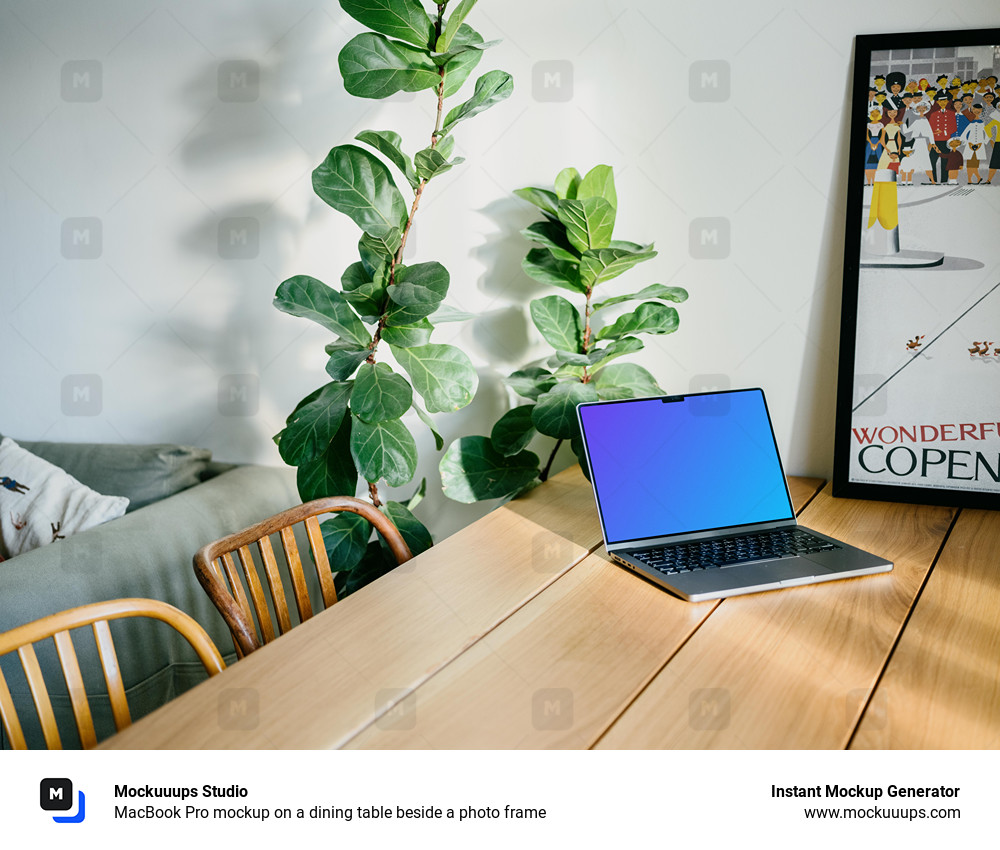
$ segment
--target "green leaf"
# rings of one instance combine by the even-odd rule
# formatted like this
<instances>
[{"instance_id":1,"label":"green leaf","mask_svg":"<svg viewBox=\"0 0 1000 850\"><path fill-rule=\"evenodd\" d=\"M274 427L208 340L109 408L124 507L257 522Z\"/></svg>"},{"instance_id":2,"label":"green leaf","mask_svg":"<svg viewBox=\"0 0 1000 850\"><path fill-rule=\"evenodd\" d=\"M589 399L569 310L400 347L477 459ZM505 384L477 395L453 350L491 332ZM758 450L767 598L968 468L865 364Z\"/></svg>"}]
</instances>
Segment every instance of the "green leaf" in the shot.
<instances>
[{"instance_id":1,"label":"green leaf","mask_svg":"<svg viewBox=\"0 0 1000 850\"><path fill-rule=\"evenodd\" d=\"M429 180L438 175L446 172L454 166L464 162L464 158L459 157L449 162L441 152L435 148L429 147L418 152L415 156L415 164L417 175L423 180Z\"/></svg>"},{"instance_id":2,"label":"green leaf","mask_svg":"<svg viewBox=\"0 0 1000 850\"><path fill-rule=\"evenodd\" d=\"M419 185L419 181L409 157L401 151L402 139L400 135L392 131L380 131L366 130L356 136L357 140L370 145L385 156L398 168L412 188L416 189Z\"/></svg>"},{"instance_id":3,"label":"green leaf","mask_svg":"<svg viewBox=\"0 0 1000 850\"><path fill-rule=\"evenodd\" d=\"M394 373L386 363L363 363L358 372L351 397L351 411L366 423L382 422L401 418L410 407L412 402L412 390L408 382L400 375Z\"/></svg>"},{"instance_id":4,"label":"green leaf","mask_svg":"<svg viewBox=\"0 0 1000 850\"><path fill-rule=\"evenodd\" d=\"M677 330L679 319L676 309L658 302L648 301L639 305L635 311L620 316L612 325L602 328L597 335L597 340L610 339L617 339L626 335L639 333L662 334L672 333Z\"/></svg>"},{"instance_id":5,"label":"green leaf","mask_svg":"<svg viewBox=\"0 0 1000 850\"><path fill-rule=\"evenodd\" d=\"M434 24L418 0L340 0L341 7L352 17L367 27L385 35L402 40L421 48L428 49L432 44L434 37Z\"/></svg>"},{"instance_id":6,"label":"green leaf","mask_svg":"<svg viewBox=\"0 0 1000 850\"><path fill-rule=\"evenodd\" d=\"M442 53L447 51L464 20L472 9L478 0L462 0L453 10L446 23L444 30L438 38L435 46L435 50Z\"/></svg>"},{"instance_id":7,"label":"green leaf","mask_svg":"<svg viewBox=\"0 0 1000 850\"><path fill-rule=\"evenodd\" d=\"M469 100L452 109L447 115L442 130L449 133L455 125L486 110L510 96L513 91L513 81L511 75L501 70L493 70L479 77L476 82L473 95Z\"/></svg>"},{"instance_id":8,"label":"green leaf","mask_svg":"<svg viewBox=\"0 0 1000 850\"><path fill-rule=\"evenodd\" d=\"M535 400L543 393L551 389L556 383L556 378L547 370L540 367L530 367L513 372L505 381L517 394L530 399Z\"/></svg>"},{"instance_id":9,"label":"green leaf","mask_svg":"<svg viewBox=\"0 0 1000 850\"><path fill-rule=\"evenodd\" d=\"M427 480L425 476L421 481L420 485L411 497L404 504L410 511L414 510L419 503L423 500L426 495L427 485Z\"/></svg>"},{"instance_id":10,"label":"green leaf","mask_svg":"<svg viewBox=\"0 0 1000 850\"><path fill-rule=\"evenodd\" d=\"M371 352L368 347L359 348L355 343L347 341L337 341L329 344L325 347L326 353L330 356L326 368L327 374L335 381L343 381L351 377L359 365L367 359Z\"/></svg>"},{"instance_id":11,"label":"green leaf","mask_svg":"<svg viewBox=\"0 0 1000 850\"><path fill-rule=\"evenodd\" d=\"M300 498L305 502L324 497L340 495L354 496L357 489L358 473L351 456L350 445L352 417L346 414L338 431L324 453L313 460L300 464L297 471L297 485Z\"/></svg>"},{"instance_id":12,"label":"green leaf","mask_svg":"<svg viewBox=\"0 0 1000 850\"><path fill-rule=\"evenodd\" d=\"M522 405L508 411L497 421L492 430L490 438L493 446L506 457L516 454L526 448L533 436L537 433L532 420L532 412L535 405Z\"/></svg>"},{"instance_id":13,"label":"green leaf","mask_svg":"<svg viewBox=\"0 0 1000 850\"><path fill-rule=\"evenodd\" d=\"M432 433L435 443L436 450L440 451L444 446L443 438L436 428L435 424L429 415L418 403L414 402L413 407L421 421L425 424Z\"/></svg>"},{"instance_id":14,"label":"green leaf","mask_svg":"<svg viewBox=\"0 0 1000 850\"><path fill-rule=\"evenodd\" d=\"M651 284L638 292L625 295L615 296L592 304L592 314L600 310L613 305L633 300L639 300L651 298L658 298L678 303L686 300L688 296L687 291L679 287L672 287L661 284Z\"/></svg>"},{"instance_id":15,"label":"green leaf","mask_svg":"<svg viewBox=\"0 0 1000 850\"><path fill-rule=\"evenodd\" d=\"M447 136L439 137L436 149L445 159L449 159L454 151L455 145L455 136Z\"/></svg>"},{"instance_id":16,"label":"green leaf","mask_svg":"<svg viewBox=\"0 0 1000 850\"><path fill-rule=\"evenodd\" d=\"M435 325L443 323L463 321L476 318L476 314L459 310L447 304L442 303L435 312L429 316L429 320Z\"/></svg>"},{"instance_id":17,"label":"green leaf","mask_svg":"<svg viewBox=\"0 0 1000 850\"><path fill-rule=\"evenodd\" d=\"M571 352L581 351L583 344L583 335L579 311L566 299L556 294L531 301L529 309L533 322L546 341L556 349Z\"/></svg>"},{"instance_id":18,"label":"green leaf","mask_svg":"<svg viewBox=\"0 0 1000 850\"><path fill-rule=\"evenodd\" d=\"M403 227L408 215L407 207L386 166L374 155L356 146L342 145L333 148L324 161L312 172L313 187L317 195L333 208L349 216L361 229L375 237L384 237Z\"/></svg>"},{"instance_id":19,"label":"green leaf","mask_svg":"<svg viewBox=\"0 0 1000 850\"><path fill-rule=\"evenodd\" d=\"M343 296L360 315L363 321L373 323L378 321L383 311L385 303L388 267L385 263L376 269L374 281L369 274L363 262L355 262L346 269L341 279Z\"/></svg>"},{"instance_id":20,"label":"green leaf","mask_svg":"<svg viewBox=\"0 0 1000 850\"><path fill-rule=\"evenodd\" d=\"M382 332L382 339L392 346L407 348L424 345L429 342L434 327L427 317L412 325L402 326L385 325Z\"/></svg>"},{"instance_id":21,"label":"green leaf","mask_svg":"<svg viewBox=\"0 0 1000 850\"><path fill-rule=\"evenodd\" d=\"M395 501L388 501L382 506L382 511L394 524L414 556L425 551L433 546L433 539L428 529L414 516L406 505ZM385 556L392 558L391 550L381 537L379 537Z\"/></svg>"},{"instance_id":22,"label":"green leaf","mask_svg":"<svg viewBox=\"0 0 1000 850\"><path fill-rule=\"evenodd\" d=\"M369 278L373 278L377 269L390 263L398 250L401 243L401 231L397 228L393 228L381 236L377 237L367 233L363 234L358 245L360 257Z\"/></svg>"},{"instance_id":23,"label":"green leaf","mask_svg":"<svg viewBox=\"0 0 1000 850\"><path fill-rule=\"evenodd\" d=\"M574 381L559 383L549 391L539 397L532 413L532 419L537 430L543 434L560 439L570 439L579 431L576 408L579 403L598 400L598 392L590 382L586 384Z\"/></svg>"},{"instance_id":24,"label":"green leaf","mask_svg":"<svg viewBox=\"0 0 1000 850\"><path fill-rule=\"evenodd\" d=\"M606 248L610 243L615 221L615 211L608 201L602 198L588 198L583 200L562 199L558 201L558 219L567 227L567 236L571 244L581 252L590 249Z\"/></svg>"},{"instance_id":25,"label":"green leaf","mask_svg":"<svg viewBox=\"0 0 1000 850\"><path fill-rule=\"evenodd\" d=\"M657 252L648 247L637 252L626 249L610 247L585 251L580 261L580 271L581 281L587 286L592 287L612 279L618 276L632 267L656 256Z\"/></svg>"},{"instance_id":26,"label":"green leaf","mask_svg":"<svg viewBox=\"0 0 1000 850\"><path fill-rule=\"evenodd\" d=\"M582 178L576 168L570 167L560 171L556 178L554 186L558 198L563 199L574 199L578 197L578 189Z\"/></svg>"},{"instance_id":27,"label":"green leaf","mask_svg":"<svg viewBox=\"0 0 1000 850\"><path fill-rule=\"evenodd\" d=\"M578 352L572 352L564 350L557 350L547 361L547 365L553 368L569 365L584 367L589 366L592 361L589 355ZM582 377L582 370L580 374Z\"/></svg>"},{"instance_id":28,"label":"green leaf","mask_svg":"<svg viewBox=\"0 0 1000 850\"><path fill-rule=\"evenodd\" d=\"M552 191L536 187L527 187L514 190L514 194L539 208L553 219L558 218L558 205L559 199L557 195Z\"/></svg>"},{"instance_id":29,"label":"green leaf","mask_svg":"<svg viewBox=\"0 0 1000 850\"><path fill-rule=\"evenodd\" d=\"M539 470L539 457L530 451L523 451L507 458L494 448L489 438L479 436L468 436L455 441L445 453L439 465L444 493L451 499L464 503L471 503L480 500L511 496L537 477Z\"/></svg>"},{"instance_id":30,"label":"green leaf","mask_svg":"<svg viewBox=\"0 0 1000 850\"><path fill-rule=\"evenodd\" d=\"M536 248L530 250L522 261L522 268L528 276L540 282L549 284L581 294L586 294L586 289L580 282L578 268L573 263L558 259L546 248Z\"/></svg>"},{"instance_id":31,"label":"green leaf","mask_svg":"<svg viewBox=\"0 0 1000 850\"><path fill-rule=\"evenodd\" d=\"M284 430L280 433L279 454L285 463L296 466L316 458L326 450L342 423L352 391L352 383L333 381L321 388L319 393L311 395L293 411Z\"/></svg>"},{"instance_id":32,"label":"green leaf","mask_svg":"<svg viewBox=\"0 0 1000 850\"><path fill-rule=\"evenodd\" d=\"M636 352L644 348L644 343L636 337L627 336L613 342L604 349L594 350L588 353L592 364L590 371L592 376L605 367L613 360L620 356Z\"/></svg>"},{"instance_id":33,"label":"green leaf","mask_svg":"<svg viewBox=\"0 0 1000 850\"><path fill-rule=\"evenodd\" d=\"M437 87L440 77L437 67L427 54L399 41L391 41L381 35L369 32L360 34L349 41L340 52L338 62L346 90L354 96L372 99L383 99L401 91L414 92Z\"/></svg>"},{"instance_id":34,"label":"green leaf","mask_svg":"<svg viewBox=\"0 0 1000 850\"><path fill-rule=\"evenodd\" d=\"M527 228L521 231L521 235L529 240L542 245L550 251L555 258L575 264L580 263L580 255L570 243L566 235L566 227L560 223L547 220L534 223Z\"/></svg>"},{"instance_id":35,"label":"green leaf","mask_svg":"<svg viewBox=\"0 0 1000 850\"><path fill-rule=\"evenodd\" d=\"M349 569L340 571L335 576L335 585L338 599L341 600L393 570L397 565L394 559L386 557L379 540L373 540L368 543L361 561Z\"/></svg>"},{"instance_id":36,"label":"green leaf","mask_svg":"<svg viewBox=\"0 0 1000 850\"><path fill-rule=\"evenodd\" d=\"M401 309L390 310L388 322L397 326L410 325L433 313L446 296L450 280L449 272L439 263L435 261L411 266L397 265L395 272L395 283L387 289L389 298Z\"/></svg>"},{"instance_id":37,"label":"green leaf","mask_svg":"<svg viewBox=\"0 0 1000 850\"><path fill-rule=\"evenodd\" d=\"M356 466L362 477L369 482L376 482L383 478L390 487L400 486L411 480L416 469L417 457L416 445L412 435L399 419L384 422L368 423L353 416L350 440L350 450Z\"/></svg>"},{"instance_id":38,"label":"green leaf","mask_svg":"<svg viewBox=\"0 0 1000 850\"><path fill-rule=\"evenodd\" d=\"M457 47L485 47L482 36L466 24L463 23L450 47L457 55L447 61L444 67L445 74L444 97L448 98L457 93L480 61L483 54L483 49L466 49L458 52Z\"/></svg>"},{"instance_id":39,"label":"green leaf","mask_svg":"<svg viewBox=\"0 0 1000 850\"><path fill-rule=\"evenodd\" d=\"M332 571L350 570L360 562L365 553L371 531L371 524L362 517L349 511L343 511L324 521L320 525L325 547Z\"/></svg>"},{"instance_id":40,"label":"green leaf","mask_svg":"<svg viewBox=\"0 0 1000 850\"><path fill-rule=\"evenodd\" d=\"M397 361L410 377L414 388L423 398L429 412L451 412L466 406L472 399L478 386L478 376L467 355L455 346L440 344L430 344L411 348L392 348L393 353Z\"/></svg>"},{"instance_id":41,"label":"green leaf","mask_svg":"<svg viewBox=\"0 0 1000 850\"><path fill-rule=\"evenodd\" d=\"M604 199L615 211L617 207L617 197L612 167L605 165L598 165L591 169L581 181L576 196L579 200L595 197Z\"/></svg>"},{"instance_id":42,"label":"green leaf","mask_svg":"<svg viewBox=\"0 0 1000 850\"><path fill-rule=\"evenodd\" d=\"M312 277L305 275L299 275L288 279L278 286L273 304L276 308L291 315L308 319L362 347L367 347L372 339L361 320L341 293Z\"/></svg>"},{"instance_id":43,"label":"green leaf","mask_svg":"<svg viewBox=\"0 0 1000 850\"><path fill-rule=\"evenodd\" d=\"M598 393L599 399L604 400L662 395L663 391L658 385L653 377L645 368L633 363L610 364L600 371L592 382Z\"/></svg>"}]
</instances>

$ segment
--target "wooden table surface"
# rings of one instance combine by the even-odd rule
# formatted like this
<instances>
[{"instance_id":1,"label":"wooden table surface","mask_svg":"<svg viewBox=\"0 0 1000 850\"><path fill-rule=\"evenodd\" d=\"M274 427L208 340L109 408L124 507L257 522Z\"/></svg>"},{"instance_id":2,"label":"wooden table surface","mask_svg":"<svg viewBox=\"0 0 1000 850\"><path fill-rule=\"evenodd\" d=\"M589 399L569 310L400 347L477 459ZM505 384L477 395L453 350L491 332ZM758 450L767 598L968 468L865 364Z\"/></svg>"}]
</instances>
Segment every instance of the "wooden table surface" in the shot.
<instances>
[{"instance_id":1,"label":"wooden table surface","mask_svg":"<svg viewBox=\"0 0 1000 850\"><path fill-rule=\"evenodd\" d=\"M609 563L602 543L592 493L576 466L496 511L106 741L105 748L998 748L1000 740L1000 513L837 499L816 479L789 478L794 505L804 524L894 560L892 573L691 604Z\"/></svg>"}]
</instances>

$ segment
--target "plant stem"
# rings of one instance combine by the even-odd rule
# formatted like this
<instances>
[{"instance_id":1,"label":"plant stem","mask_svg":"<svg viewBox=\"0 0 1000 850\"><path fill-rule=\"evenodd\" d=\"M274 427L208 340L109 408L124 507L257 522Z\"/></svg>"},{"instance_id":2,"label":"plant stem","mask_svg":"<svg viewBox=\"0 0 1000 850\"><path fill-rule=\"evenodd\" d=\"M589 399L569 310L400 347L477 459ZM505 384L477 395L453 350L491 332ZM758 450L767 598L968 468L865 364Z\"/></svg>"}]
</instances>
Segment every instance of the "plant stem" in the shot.
<instances>
[{"instance_id":1,"label":"plant stem","mask_svg":"<svg viewBox=\"0 0 1000 850\"><path fill-rule=\"evenodd\" d=\"M387 287L395 284L395 270L397 265L401 263L408 235L418 209L423 192L428 180L422 179L416 189L407 220L402 233L400 246L391 261ZM444 96L445 70L442 66L439 70L440 80L437 90L437 107L435 127L431 136L431 148L436 147L442 121ZM375 355L385 323L385 314L383 314L373 337L370 354L366 360L370 363L375 364ZM436 25L440 30L441 18L446 4L440 4L439 9L439 15Z\"/></svg>"},{"instance_id":2,"label":"plant stem","mask_svg":"<svg viewBox=\"0 0 1000 850\"><path fill-rule=\"evenodd\" d=\"M540 474L539 478L543 482L547 480L549 473L558 451L564 439L558 439L549 457L545 467Z\"/></svg>"},{"instance_id":3,"label":"plant stem","mask_svg":"<svg viewBox=\"0 0 1000 850\"><path fill-rule=\"evenodd\" d=\"M428 179L422 179L415 190L414 197L401 237L400 246L391 261L387 286L395 285L395 267L401 263L407 239ZM443 66L439 69L440 81L437 88L437 105L435 126L431 136L430 148L434 148L437 144L442 123L445 79L445 70ZM376 353L386 321L386 313L382 313L374 335L366 362L374 365ZM437 4L437 17L435 21L435 38L441 35L444 14L448 0ZM376 508L382 505L379 496L377 482L368 482L371 501Z\"/></svg>"},{"instance_id":4,"label":"plant stem","mask_svg":"<svg viewBox=\"0 0 1000 850\"><path fill-rule=\"evenodd\" d=\"M590 321L592 313L591 298L592 300L593 287L588 287L586 291L585 318L585 329L583 341L583 354L587 354L589 350L591 334L592 330ZM582 383L588 383L591 377L588 373L587 366L583 366Z\"/></svg>"}]
</instances>

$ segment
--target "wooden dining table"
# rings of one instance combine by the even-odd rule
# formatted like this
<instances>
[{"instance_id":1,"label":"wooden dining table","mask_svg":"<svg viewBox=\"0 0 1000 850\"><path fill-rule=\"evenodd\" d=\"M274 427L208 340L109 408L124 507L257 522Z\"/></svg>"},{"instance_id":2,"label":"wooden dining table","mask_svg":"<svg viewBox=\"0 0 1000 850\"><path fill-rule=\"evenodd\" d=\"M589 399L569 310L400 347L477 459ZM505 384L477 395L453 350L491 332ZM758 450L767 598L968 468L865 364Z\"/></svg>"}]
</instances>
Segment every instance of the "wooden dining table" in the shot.
<instances>
[{"instance_id":1,"label":"wooden dining table","mask_svg":"<svg viewBox=\"0 0 1000 850\"><path fill-rule=\"evenodd\" d=\"M686 602L611 563L603 546L592 491L576 466L482 518L105 741L106 749L207 748L461 748L465 749L562 748L882 749L1000 748L1000 512L835 498L819 479L792 477L787 481L801 523L888 558L896 565L890 573L696 603Z\"/></svg>"}]
</instances>

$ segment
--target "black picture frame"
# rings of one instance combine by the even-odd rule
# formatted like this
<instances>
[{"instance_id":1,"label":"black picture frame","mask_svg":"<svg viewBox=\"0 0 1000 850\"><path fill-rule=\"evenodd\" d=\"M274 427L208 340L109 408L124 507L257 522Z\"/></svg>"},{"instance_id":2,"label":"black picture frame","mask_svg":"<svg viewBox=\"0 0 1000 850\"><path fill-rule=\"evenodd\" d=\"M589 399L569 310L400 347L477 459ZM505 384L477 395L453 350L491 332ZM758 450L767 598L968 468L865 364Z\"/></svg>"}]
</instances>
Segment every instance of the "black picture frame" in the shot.
<instances>
[{"instance_id":1,"label":"black picture frame","mask_svg":"<svg viewBox=\"0 0 1000 850\"><path fill-rule=\"evenodd\" d=\"M979 130L965 131L988 103L979 75L1000 73L1000 27L971 30L858 35L855 42L850 131L846 230L834 450L833 496L965 507L1000 509L1000 171L987 184L982 182L1000 157L1000 135L976 147ZM955 113L956 133L960 114L966 121L960 146L951 145L963 158L942 154L950 119L933 113L954 108L952 77L977 80L972 99L984 105ZM878 101L882 126L899 125L884 132L875 130L869 91L877 74L905 74L904 92L914 79L917 91L904 106L896 91ZM942 74L948 74L948 102L937 92L927 97ZM1000 90L993 79L995 108L1000 109ZM964 357L958 346L967 335ZM933 171L922 168L933 158Z\"/></svg>"}]
</instances>

